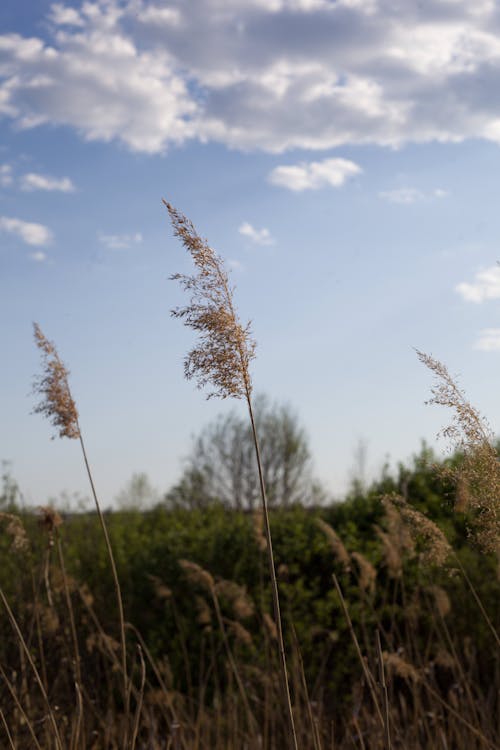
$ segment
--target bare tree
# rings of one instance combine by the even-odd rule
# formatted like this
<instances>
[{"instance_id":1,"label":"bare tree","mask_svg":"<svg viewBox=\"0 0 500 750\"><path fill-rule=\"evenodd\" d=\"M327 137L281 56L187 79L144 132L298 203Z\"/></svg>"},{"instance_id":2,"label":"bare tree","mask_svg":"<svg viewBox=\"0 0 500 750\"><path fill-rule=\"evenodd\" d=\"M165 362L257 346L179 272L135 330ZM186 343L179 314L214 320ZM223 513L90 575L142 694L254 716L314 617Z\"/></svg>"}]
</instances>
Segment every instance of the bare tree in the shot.
<instances>
[{"instance_id":1,"label":"bare tree","mask_svg":"<svg viewBox=\"0 0 500 750\"><path fill-rule=\"evenodd\" d=\"M186 468L180 481L167 495L169 503L192 507L200 507L217 500L230 507L241 509L253 509L258 507L260 500L260 490L252 432L249 422L233 411L206 426L194 441ZM319 501L321 493L319 486L312 478L310 453L305 432L299 423L297 417L289 406L272 403L262 395L255 398L254 410L256 426L259 434L263 469L269 505L273 507L290 505L297 502L308 503Z\"/></svg>"}]
</instances>

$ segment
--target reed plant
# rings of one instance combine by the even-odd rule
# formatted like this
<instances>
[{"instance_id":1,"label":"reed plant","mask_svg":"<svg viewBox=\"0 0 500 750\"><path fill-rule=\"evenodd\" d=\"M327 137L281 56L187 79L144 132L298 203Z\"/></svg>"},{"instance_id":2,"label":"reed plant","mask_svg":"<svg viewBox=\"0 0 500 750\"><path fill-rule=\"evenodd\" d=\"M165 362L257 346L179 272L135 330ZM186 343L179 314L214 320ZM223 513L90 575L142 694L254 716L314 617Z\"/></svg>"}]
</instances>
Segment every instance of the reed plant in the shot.
<instances>
[{"instance_id":1,"label":"reed plant","mask_svg":"<svg viewBox=\"0 0 500 750\"><path fill-rule=\"evenodd\" d=\"M249 324L242 326L235 308L232 289L222 260L204 239L199 236L191 222L168 202L163 202L168 211L175 234L190 254L197 270L195 275L175 274L172 279L178 281L190 297L188 304L173 310L171 314L197 333L199 338L198 345L191 349L185 359L184 370L187 379L195 378L199 387L210 386L208 397L216 396L224 399L231 397L245 400L251 425L258 472L270 578L284 701L290 728L289 747L299 750L292 707L284 641L279 593L274 560L274 555L264 474L252 401L252 384L250 364L255 355L255 342L252 338Z\"/></svg>"}]
</instances>

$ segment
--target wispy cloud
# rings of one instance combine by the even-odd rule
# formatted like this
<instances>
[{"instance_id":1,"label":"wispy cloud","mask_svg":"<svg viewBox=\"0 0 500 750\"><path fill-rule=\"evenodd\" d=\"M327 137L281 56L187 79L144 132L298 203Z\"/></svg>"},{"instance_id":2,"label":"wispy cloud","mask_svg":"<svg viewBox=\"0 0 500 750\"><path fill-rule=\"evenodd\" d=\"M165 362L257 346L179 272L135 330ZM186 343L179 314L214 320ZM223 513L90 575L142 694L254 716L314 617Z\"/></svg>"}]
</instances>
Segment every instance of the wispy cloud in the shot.
<instances>
[{"instance_id":1,"label":"wispy cloud","mask_svg":"<svg viewBox=\"0 0 500 750\"><path fill-rule=\"evenodd\" d=\"M36 251L30 254L30 258L34 261L39 263L44 262L47 258L47 254L42 251Z\"/></svg>"},{"instance_id":2,"label":"wispy cloud","mask_svg":"<svg viewBox=\"0 0 500 750\"><path fill-rule=\"evenodd\" d=\"M143 239L141 233L111 235L99 233L99 241L109 249L126 249L142 243Z\"/></svg>"},{"instance_id":3,"label":"wispy cloud","mask_svg":"<svg viewBox=\"0 0 500 750\"><path fill-rule=\"evenodd\" d=\"M483 351L500 351L500 328L487 328L480 331L478 339L474 346L475 349Z\"/></svg>"},{"instance_id":4,"label":"wispy cloud","mask_svg":"<svg viewBox=\"0 0 500 750\"><path fill-rule=\"evenodd\" d=\"M34 191L38 190L45 191L57 191L67 193L75 192L75 187L70 178L66 177L58 178L46 175L35 173L27 173L20 178L20 186L23 191Z\"/></svg>"},{"instance_id":5,"label":"wispy cloud","mask_svg":"<svg viewBox=\"0 0 500 750\"><path fill-rule=\"evenodd\" d=\"M389 202L404 205L410 205L419 202L448 197L449 192L441 188L436 188L430 191L423 191L419 189L410 187L403 187L386 191L382 191L378 194L380 198Z\"/></svg>"},{"instance_id":6,"label":"wispy cloud","mask_svg":"<svg viewBox=\"0 0 500 750\"><path fill-rule=\"evenodd\" d=\"M0 167L0 186L4 187L8 187L13 183L12 169L11 165L7 164L2 164Z\"/></svg>"},{"instance_id":7,"label":"wispy cloud","mask_svg":"<svg viewBox=\"0 0 500 750\"><path fill-rule=\"evenodd\" d=\"M13 217L0 216L0 230L18 236L24 242L29 245L40 246L44 246L50 244L52 240L52 233L48 227L39 223L29 222Z\"/></svg>"},{"instance_id":8,"label":"wispy cloud","mask_svg":"<svg viewBox=\"0 0 500 750\"><path fill-rule=\"evenodd\" d=\"M455 289L466 301L477 303L481 303L487 300L500 298L500 266L496 265L479 271L475 274L475 279L472 283L468 282L463 282L457 285Z\"/></svg>"},{"instance_id":9,"label":"wispy cloud","mask_svg":"<svg viewBox=\"0 0 500 750\"><path fill-rule=\"evenodd\" d=\"M327 187L340 187L350 178L362 172L361 167L352 161L341 158L333 158L314 162L302 162L296 165L278 166L271 172L268 178L270 183L297 192L308 190L315 190Z\"/></svg>"},{"instance_id":10,"label":"wispy cloud","mask_svg":"<svg viewBox=\"0 0 500 750\"><path fill-rule=\"evenodd\" d=\"M254 243L260 245L272 245L276 243L270 232L269 229L265 228L258 229L248 222L243 222L238 230L240 234L246 237Z\"/></svg>"}]
</instances>

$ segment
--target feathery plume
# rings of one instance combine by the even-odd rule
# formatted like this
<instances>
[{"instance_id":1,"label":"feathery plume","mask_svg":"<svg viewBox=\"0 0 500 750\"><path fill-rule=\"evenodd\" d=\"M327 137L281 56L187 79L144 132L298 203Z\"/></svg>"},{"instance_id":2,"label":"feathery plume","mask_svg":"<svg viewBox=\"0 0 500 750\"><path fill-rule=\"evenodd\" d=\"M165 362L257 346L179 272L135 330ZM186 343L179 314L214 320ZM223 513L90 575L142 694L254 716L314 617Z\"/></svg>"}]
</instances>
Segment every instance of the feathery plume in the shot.
<instances>
[{"instance_id":1,"label":"feathery plume","mask_svg":"<svg viewBox=\"0 0 500 750\"><path fill-rule=\"evenodd\" d=\"M382 502L386 508L390 506L398 512L408 531L416 542L421 541L422 547L420 558L423 565L436 566L444 565L452 551L451 547L443 532L432 520L407 504L405 499L396 495L391 495L383 498Z\"/></svg>"},{"instance_id":2,"label":"feathery plume","mask_svg":"<svg viewBox=\"0 0 500 750\"><path fill-rule=\"evenodd\" d=\"M178 561L178 563L185 573L190 582L208 589L211 593L215 591L215 585L214 580L211 574L199 565L191 561L182 559Z\"/></svg>"},{"instance_id":3,"label":"feathery plume","mask_svg":"<svg viewBox=\"0 0 500 750\"><path fill-rule=\"evenodd\" d=\"M0 522L6 522L5 531L12 539L11 550L18 552L24 552L28 550L30 545L23 523L19 517L9 513L0 512Z\"/></svg>"},{"instance_id":4,"label":"feathery plume","mask_svg":"<svg viewBox=\"0 0 500 750\"><path fill-rule=\"evenodd\" d=\"M338 562L342 564L347 573L350 569L350 557L341 539L332 527L320 518L316 518L316 525L319 527L326 537L329 543L334 555Z\"/></svg>"},{"instance_id":5,"label":"feathery plume","mask_svg":"<svg viewBox=\"0 0 500 750\"><path fill-rule=\"evenodd\" d=\"M371 594L375 593L377 571L373 564L360 552L353 552L351 556L356 563L359 571L358 578L359 585L362 591L367 591Z\"/></svg>"},{"instance_id":6,"label":"feathery plume","mask_svg":"<svg viewBox=\"0 0 500 750\"><path fill-rule=\"evenodd\" d=\"M190 254L197 269L196 275L174 274L171 278L180 282L183 289L191 295L189 305L172 309L172 315L182 320L189 327L198 333L200 338L199 344L189 352L185 359L185 375L187 379L196 378L200 388L210 384L213 389L207 396L245 398L252 392L248 365L254 356L255 344L250 334L250 324L243 326L238 319L233 303L233 290L222 260L196 231L193 225L187 218L168 203L163 201L169 213L175 233Z\"/></svg>"},{"instance_id":7,"label":"feathery plume","mask_svg":"<svg viewBox=\"0 0 500 750\"><path fill-rule=\"evenodd\" d=\"M500 465L496 451L493 445L494 436L490 427L475 407L472 406L443 363L426 354L416 351L420 360L436 377L438 383L431 389L432 397L427 403L441 405L452 409L453 413L452 424L442 430L442 435L452 441L454 448L463 454L461 465L455 469L444 469L443 474L453 481L457 487L456 510L470 510L472 515L471 524L474 529L477 542L487 552L496 552L500 547Z\"/></svg>"},{"instance_id":8,"label":"feathery plume","mask_svg":"<svg viewBox=\"0 0 500 750\"><path fill-rule=\"evenodd\" d=\"M45 337L38 324L34 322L34 331L35 343L42 353L43 375L35 380L33 390L41 396L41 401L34 409L34 413L40 413L47 417L58 431L60 437L65 437L76 439L80 437L77 408L71 394L68 380L69 372L60 359L54 344Z\"/></svg>"}]
</instances>

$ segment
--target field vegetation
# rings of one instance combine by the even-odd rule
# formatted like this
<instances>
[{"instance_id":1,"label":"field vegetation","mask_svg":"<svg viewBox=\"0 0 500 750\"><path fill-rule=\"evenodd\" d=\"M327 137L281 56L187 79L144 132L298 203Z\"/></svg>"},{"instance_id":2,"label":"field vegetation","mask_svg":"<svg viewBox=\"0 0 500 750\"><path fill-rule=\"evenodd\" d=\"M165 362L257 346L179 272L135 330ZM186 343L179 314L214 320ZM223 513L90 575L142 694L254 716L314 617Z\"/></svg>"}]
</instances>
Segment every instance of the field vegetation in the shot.
<instances>
[{"instance_id":1,"label":"field vegetation","mask_svg":"<svg viewBox=\"0 0 500 750\"><path fill-rule=\"evenodd\" d=\"M311 477L306 441L291 413L254 398L249 368L256 349L248 328L238 320L229 281L221 261L183 215L167 205L174 230L194 260L195 276L176 276L188 294L187 306L173 312L200 336L185 361L185 374L218 398L241 398L248 408L248 427L229 416L204 432L181 483L150 509L135 509L132 502L115 512L104 512L93 478L66 369L55 347L35 325L35 339L42 355L42 373L34 385L40 399L35 410L49 418L59 436L79 442L95 505L93 512L63 513L48 505L35 511L22 507L15 482L5 472L0 500L0 745L7 748L49 750L258 750L373 750L477 750L500 747L500 575L500 467L492 433L439 361L417 353L436 379L430 400L451 410L452 423L444 432L453 449L448 460L439 462L425 446L409 465L385 471L368 486L356 480L343 502L328 502Z\"/></svg>"}]
</instances>

